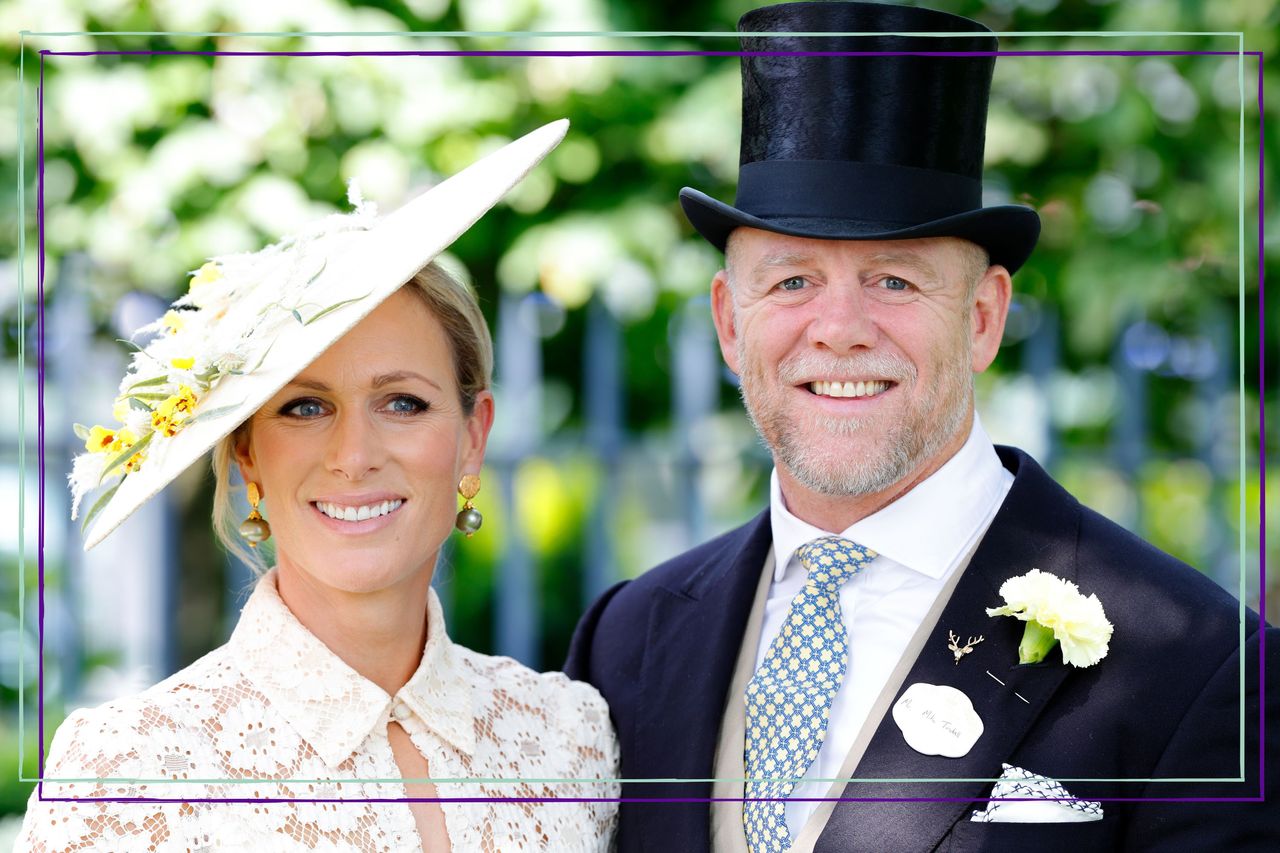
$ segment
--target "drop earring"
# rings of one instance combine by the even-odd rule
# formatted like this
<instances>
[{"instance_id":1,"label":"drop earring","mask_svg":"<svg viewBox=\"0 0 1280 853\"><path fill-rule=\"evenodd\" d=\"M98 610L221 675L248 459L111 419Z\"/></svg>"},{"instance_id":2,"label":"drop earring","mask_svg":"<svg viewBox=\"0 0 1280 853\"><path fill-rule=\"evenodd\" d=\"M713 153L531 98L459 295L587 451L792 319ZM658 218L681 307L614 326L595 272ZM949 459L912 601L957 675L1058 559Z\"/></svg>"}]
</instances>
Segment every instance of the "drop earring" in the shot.
<instances>
[{"instance_id":1,"label":"drop earring","mask_svg":"<svg viewBox=\"0 0 1280 853\"><path fill-rule=\"evenodd\" d=\"M249 482L246 488L248 500L251 506L251 511L249 515L239 526L239 533L248 543L252 547L256 548L258 544L267 540L271 536L270 524L259 514L258 507L261 500L261 495L255 482Z\"/></svg>"},{"instance_id":2,"label":"drop earring","mask_svg":"<svg viewBox=\"0 0 1280 853\"><path fill-rule=\"evenodd\" d=\"M455 527L469 538L481 527L484 518L479 511L474 508L472 500L479 491L481 483L479 475L473 474L467 474L462 477L458 486L458 491L464 500L464 505L456 516Z\"/></svg>"}]
</instances>

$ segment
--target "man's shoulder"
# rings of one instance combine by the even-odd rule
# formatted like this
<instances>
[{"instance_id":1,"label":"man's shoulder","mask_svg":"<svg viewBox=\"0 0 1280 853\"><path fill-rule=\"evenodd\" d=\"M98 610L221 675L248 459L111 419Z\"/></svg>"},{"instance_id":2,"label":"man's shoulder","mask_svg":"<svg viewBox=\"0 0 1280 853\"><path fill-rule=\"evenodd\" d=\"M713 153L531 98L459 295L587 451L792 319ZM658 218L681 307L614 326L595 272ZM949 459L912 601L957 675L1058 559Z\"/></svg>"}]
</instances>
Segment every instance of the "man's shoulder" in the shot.
<instances>
[{"instance_id":1,"label":"man's shoulder","mask_svg":"<svg viewBox=\"0 0 1280 853\"><path fill-rule=\"evenodd\" d=\"M1074 523L1066 526L1074 531L1073 547L1077 574L1076 581L1084 593L1096 593L1108 608L1132 610L1136 620L1143 625L1194 624L1203 642L1211 634L1238 644L1241 603L1208 575L1165 551L1090 507L1079 502L1029 456L1016 448L1000 448L1000 456L1015 474L1017 486L1029 479L1031 488L1011 490L1008 500L1033 495L1045 512L1074 516ZM1256 623L1256 614L1246 610L1246 622Z\"/></svg>"},{"instance_id":2,"label":"man's shoulder","mask_svg":"<svg viewBox=\"0 0 1280 853\"><path fill-rule=\"evenodd\" d=\"M637 659L644 647L643 640L654 616L663 603L700 601L713 597L722 604L715 615L722 616L736 607L745 586L753 587L772 541L767 509L747 523L673 557L633 579L621 581L600 595L580 620L571 643L565 670L571 677L600 684L599 666L629 672L626 661Z\"/></svg>"},{"instance_id":3,"label":"man's shoulder","mask_svg":"<svg viewBox=\"0 0 1280 853\"><path fill-rule=\"evenodd\" d=\"M1243 615L1250 632L1256 627L1257 615L1241 606L1240 601L1204 572L1170 554L1087 506L1081 506L1077 555L1078 581L1083 590L1096 589L1100 598L1109 591L1113 600L1122 595L1143 623L1185 624L1190 634L1192 626L1200 644L1209 644L1215 636L1232 645L1238 645L1239 627Z\"/></svg>"}]
</instances>

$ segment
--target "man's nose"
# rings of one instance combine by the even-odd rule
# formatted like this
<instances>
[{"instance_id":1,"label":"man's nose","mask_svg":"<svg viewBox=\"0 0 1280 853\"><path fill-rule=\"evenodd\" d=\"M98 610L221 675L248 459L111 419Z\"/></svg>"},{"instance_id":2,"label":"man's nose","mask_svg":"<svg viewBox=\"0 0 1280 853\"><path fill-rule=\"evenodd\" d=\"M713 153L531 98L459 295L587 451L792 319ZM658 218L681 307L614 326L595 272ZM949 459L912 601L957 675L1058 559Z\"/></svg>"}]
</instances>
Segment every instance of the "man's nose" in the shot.
<instances>
[{"instance_id":1,"label":"man's nose","mask_svg":"<svg viewBox=\"0 0 1280 853\"><path fill-rule=\"evenodd\" d=\"M874 345L879 336L879 330L868 311L871 306L859 282L829 284L818 298L811 303L814 314L808 328L809 343L815 347L828 349L837 354L844 354L859 348L868 348Z\"/></svg>"}]
</instances>

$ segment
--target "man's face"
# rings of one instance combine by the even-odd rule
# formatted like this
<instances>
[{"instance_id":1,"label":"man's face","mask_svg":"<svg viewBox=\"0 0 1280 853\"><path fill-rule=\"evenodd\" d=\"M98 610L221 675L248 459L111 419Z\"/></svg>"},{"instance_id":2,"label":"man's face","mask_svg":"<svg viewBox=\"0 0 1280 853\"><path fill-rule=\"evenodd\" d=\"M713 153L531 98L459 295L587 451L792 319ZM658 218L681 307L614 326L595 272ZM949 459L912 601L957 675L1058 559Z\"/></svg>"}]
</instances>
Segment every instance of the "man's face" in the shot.
<instances>
[{"instance_id":1,"label":"man's face","mask_svg":"<svg viewBox=\"0 0 1280 853\"><path fill-rule=\"evenodd\" d=\"M729 242L727 267L713 282L713 302L721 348L728 365L739 374L746 408L779 466L810 491L827 496L865 496L910 486L937 468L964 443L973 414L972 374L987 368L998 346L1009 296L1009 279L1002 267L985 268L973 246L953 237L890 241L840 241L794 237L740 227Z\"/></svg>"}]
</instances>

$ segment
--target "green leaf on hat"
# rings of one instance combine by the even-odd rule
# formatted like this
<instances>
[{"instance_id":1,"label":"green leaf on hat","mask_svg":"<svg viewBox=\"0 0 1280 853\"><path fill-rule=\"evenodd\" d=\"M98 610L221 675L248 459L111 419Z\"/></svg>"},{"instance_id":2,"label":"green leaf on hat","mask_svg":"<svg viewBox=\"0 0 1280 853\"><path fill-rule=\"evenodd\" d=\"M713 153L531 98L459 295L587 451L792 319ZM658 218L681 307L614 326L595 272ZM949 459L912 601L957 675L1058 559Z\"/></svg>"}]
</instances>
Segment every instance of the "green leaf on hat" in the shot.
<instances>
[{"instance_id":1,"label":"green leaf on hat","mask_svg":"<svg viewBox=\"0 0 1280 853\"><path fill-rule=\"evenodd\" d=\"M331 312L339 308L349 304L363 299L371 294L367 293L366 294L341 301L321 310L303 323L304 326L309 325Z\"/></svg>"},{"instance_id":2,"label":"green leaf on hat","mask_svg":"<svg viewBox=\"0 0 1280 853\"><path fill-rule=\"evenodd\" d=\"M168 379L167 375L162 375L151 378L152 379L141 380L130 385L128 390L132 390L137 388L158 385L166 383Z\"/></svg>"},{"instance_id":3,"label":"green leaf on hat","mask_svg":"<svg viewBox=\"0 0 1280 853\"><path fill-rule=\"evenodd\" d=\"M305 285L308 286L314 282L321 274L327 266L327 258L323 258L319 267L314 274L309 277Z\"/></svg>"},{"instance_id":4,"label":"green leaf on hat","mask_svg":"<svg viewBox=\"0 0 1280 853\"><path fill-rule=\"evenodd\" d=\"M240 408L240 404L234 404L200 412L185 422L183 426L188 426L200 421L217 418Z\"/></svg>"},{"instance_id":5,"label":"green leaf on hat","mask_svg":"<svg viewBox=\"0 0 1280 853\"><path fill-rule=\"evenodd\" d=\"M86 529L89 523L96 515L109 501L116 492L123 481L123 477L100 496L89 510L82 521L81 528L82 532Z\"/></svg>"}]
</instances>

